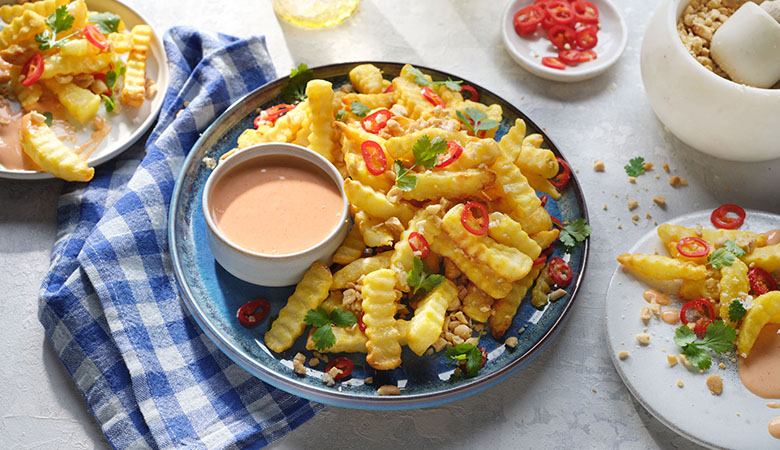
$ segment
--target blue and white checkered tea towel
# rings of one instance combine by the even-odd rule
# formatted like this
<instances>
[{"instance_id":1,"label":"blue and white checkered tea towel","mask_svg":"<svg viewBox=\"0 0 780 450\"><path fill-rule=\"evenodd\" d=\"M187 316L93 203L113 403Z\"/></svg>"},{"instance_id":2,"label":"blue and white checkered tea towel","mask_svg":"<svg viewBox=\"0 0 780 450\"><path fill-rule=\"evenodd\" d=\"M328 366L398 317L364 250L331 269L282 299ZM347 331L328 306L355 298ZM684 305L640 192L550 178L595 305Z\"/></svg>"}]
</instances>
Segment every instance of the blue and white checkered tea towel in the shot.
<instances>
[{"instance_id":1,"label":"blue and white checkered tea towel","mask_svg":"<svg viewBox=\"0 0 780 450\"><path fill-rule=\"evenodd\" d=\"M167 215L175 180L185 157L200 133L237 98L274 78L274 69L262 38L240 39L183 28L172 28L163 39L172 76L159 119L144 149L128 152L99 168L90 184L70 184L63 193L58 208L59 228L49 271L40 291L40 320L67 370L72 376L112 446L116 448L260 448L281 437L310 418L322 407L268 386L241 369L211 343L194 322L180 300L172 271L167 238Z\"/></svg>"}]
</instances>

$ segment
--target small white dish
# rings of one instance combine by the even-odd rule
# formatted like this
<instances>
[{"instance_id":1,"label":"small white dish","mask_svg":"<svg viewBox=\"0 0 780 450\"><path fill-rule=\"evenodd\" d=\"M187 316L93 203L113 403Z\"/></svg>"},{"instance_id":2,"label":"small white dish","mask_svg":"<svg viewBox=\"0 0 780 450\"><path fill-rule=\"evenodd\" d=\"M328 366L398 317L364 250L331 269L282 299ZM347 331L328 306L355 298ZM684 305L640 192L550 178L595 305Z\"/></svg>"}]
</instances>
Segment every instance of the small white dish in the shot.
<instances>
[{"instance_id":1,"label":"small white dish","mask_svg":"<svg viewBox=\"0 0 780 450\"><path fill-rule=\"evenodd\" d=\"M107 113L101 104L98 115L103 118L113 128L87 160L89 166L94 167L106 162L120 154L136 142L155 122L161 108L169 83L169 73L161 34L154 28L147 59L146 76L157 84L158 93L150 100L146 100L139 109L122 105L119 114ZM149 23L142 15L118 0L85 0L90 11L115 13L121 17L128 30L137 25ZM0 178L31 180L53 178L51 174L40 171L6 169L0 163ZM83 125L75 122L77 142L82 143L88 140L93 130L91 120ZM0 0L0 4L7 3ZM15 107L20 107L16 102Z\"/></svg>"},{"instance_id":2,"label":"small white dish","mask_svg":"<svg viewBox=\"0 0 780 450\"><path fill-rule=\"evenodd\" d=\"M515 32L513 24L514 14L521 9L532 4L534 0L512 0L505 11L502 21L502 37L506 48L512 58L523 68L536 75L549 80L564 82L574 82L589 79L597 76L604 72L617 61L625 49L627 42L627 29L624 20L610 0L590 0L599 8L599 20L601 27L598 33L598 43L593 49L598 55L597 59L574 66L567 66L565 70L552 69L542 65L541 59L546 56L558 57L558 50L549 42L544 32L540 29L530 36L520 36Z\"/></svg>"},{"instance_id":3,"label":"small white dish","mask_svg":"<svg viewBox=\"0 0 780 450\"><path fill-rule=\"evenodd\" d=\"M692 441L710 448L767 450L780 448L780 440L773 438L768 431L768 423L774 417L780 416L780 410L767 407L766 403L772 400L761 398L748 391L741 382L736 363L721 355L714 356L712 368L704 373L689 371L680 364L670 368L665 358L667 354L676 355L681 352L673 340L676 325L669 325L654 317L646 326L639 318L640 309L648 304L641 295L645 290L659 285L649 285L619 265L613 274L606 296L606 326L608 350L616 370L631 393L650 413L672 430ZM780 216L748 209L747 216L740 229L762 232L777 228ZM664 246L654 229L639 240L627 253L667 254ZM710 221L711 209L692 213L676 218L667 223L694 228L698 223L705 228L713 228ZM712 374L719 374L723 379L724 390L720 396L712 395L706 385L706 378ZM644 326L651 336L649 346L638 346L636 335L644 332ZM619 360L618 353L623 350L630 352L627 359ZM682 304L675 302L676 296L670 295L672 306L679 308ZM717 368L720 361L726 365L724 369ZM681 388L676 385L679 379L685 385Z\"/></svg>"},{"instance_id":4,"label":"small white dish","mask_svg":"<svg viewBox=\"0 0 780 450\"><path fill-rule=\"evenodd\" d=\"M640 57L642 79L650 104L661 122L684 143L704 153L731 161L750 162L772 160L780 157L780 89L760 89L739 84L718 76L701 65L685 48L678 34L677 21L690 0L663 0L647 27L643 40Z\"/></svg>"},{"instance_id":5,"label":"small white dish","mask_svg":"<svg viewBox=\"0 0 780 450\"><path fill-rule=\"evenodd\" d=\"M255 284L265 286L287 286L295 284L301 280L306 270L317 260L328 266L333 254L343 241L349 229L349 203L343 189L343 180L336 167L317 153L297 145L284 143L266 143L246 148L220 162L210 175L204 186L202 197L202 210L207 226L207 238L209 247L217 262L230 273L240 279ZM211 214L210 197L220 179L241 163L252 159L273 155L283 155L313 164L331 179L338 188L343 201L341 216L343 218L327 237L311 248L295 253L279 255L262 254L240 247L229 240L220 229Z\"/></svg>"}]
</instances>

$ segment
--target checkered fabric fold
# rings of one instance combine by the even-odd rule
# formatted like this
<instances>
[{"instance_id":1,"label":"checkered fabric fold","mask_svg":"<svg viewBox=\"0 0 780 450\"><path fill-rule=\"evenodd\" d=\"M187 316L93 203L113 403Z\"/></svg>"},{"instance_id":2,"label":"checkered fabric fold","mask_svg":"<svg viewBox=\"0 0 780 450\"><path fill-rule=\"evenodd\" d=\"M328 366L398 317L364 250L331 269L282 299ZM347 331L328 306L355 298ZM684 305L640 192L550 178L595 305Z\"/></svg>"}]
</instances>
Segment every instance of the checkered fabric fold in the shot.
<instances>
[{"instance_id":1,"label":"checkered fabric fold","mask_svg":"<svg viewBox=\"0 0 780 450\"><path fill-rule=\"evenodd\" d=\"M111 445L117 448L261 448L289 432L313 416L321 406L280 391L254 378L217 349L197 326L181 302L172 271L167 238L168 209L175 181L184 158L204 129L236 99L276 77L262 37L242 39L177 27L166 33L164 40L172 81L165 96L159 120L143 149L139 144L111 162L100 166L90 184L68 184L58 205L59 232L52 253L50 270L41 287L39 317L58 355L78 386Z\"/></svg>"}]
</instances>

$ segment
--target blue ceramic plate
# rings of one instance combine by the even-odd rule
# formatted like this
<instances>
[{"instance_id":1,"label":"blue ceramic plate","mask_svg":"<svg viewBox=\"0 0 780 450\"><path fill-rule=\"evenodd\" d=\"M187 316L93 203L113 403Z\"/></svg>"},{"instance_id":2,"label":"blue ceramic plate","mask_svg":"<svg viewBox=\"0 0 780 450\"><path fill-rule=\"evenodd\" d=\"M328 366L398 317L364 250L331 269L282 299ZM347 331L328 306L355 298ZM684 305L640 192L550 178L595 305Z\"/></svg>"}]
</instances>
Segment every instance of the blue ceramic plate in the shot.
<instances>
[{"instance_id":1,"label":"blue ceramic plate","mask_svg":"<svg viewBox=\"0 0 780 450\"><path fill-rule=\"evenodd\" d=\"M236 309L253 298L267 298L272 304L271 317L283 307L294 287L276 288L256 286L235 278L217 264L206 244L206 226L201 210L202 190L210 171L201 160L205 157L217 158L234 147L241 132L251 127L257 108L267 108L280 102L280 89L286 82L286 77L261 87L232 105L200 138L187 157L174 190L170 213L169 242L175 272L186 306L208 337L240 366L269 384L305 398L338 406L368 409L409 409L443 403L470 395L497 383L523 367L545 347L563 324L572 306L585 271L588 252L588 241L578 247L568 260L576 276L566 296L538 311L525 300L504 337L516 336L520 341L512 351L486 333L479 343L489 351L488 362L476 378L452 377L453 369L441 354L419 357L405 347L402 357L403 365L392 371L378 372L368 366L363 354L346 354L355 364L352 378L329 388L320 380L325 363L307 369L307 376L297 376L292 370L292 357L299 352L312 356L305 348L305 335L298 339L293 347L281 354L273 353L265 346L263 336L268 326L267 318L254 328L244 328L236 318ZM588 216L580 185L572 172L572 180L558 201L549 200L546 207L550 213L564 221ZM476 88L482 102L502 105L504 116L497 137L502 136L519 117L526 121L529 133L545 133L520 111L491 92L464 80ZM336 87L348 81L348 71L359 63L345 63L314 68L315 77L330 80ZM403 64L372 62L389 78L397 76ZM384 384L396 384L402 392L400 396L379 396L375 389ZM420 67L436 80L462 79L454 75ZM545 142L560 157L560 152L545 135ZM363 380L373 377L373 384L367 385Z\"/></svg>"}]
</instances>

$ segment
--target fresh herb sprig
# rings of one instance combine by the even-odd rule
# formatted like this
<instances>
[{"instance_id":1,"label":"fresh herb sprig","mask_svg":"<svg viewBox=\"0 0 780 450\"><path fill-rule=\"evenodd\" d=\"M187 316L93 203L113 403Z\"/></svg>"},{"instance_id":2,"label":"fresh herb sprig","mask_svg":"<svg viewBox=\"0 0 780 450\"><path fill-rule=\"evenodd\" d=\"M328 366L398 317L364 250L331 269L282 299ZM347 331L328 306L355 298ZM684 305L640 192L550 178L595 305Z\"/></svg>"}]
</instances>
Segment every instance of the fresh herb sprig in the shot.
<instances>
[{"instance_id":1,"label":"fresh herb sprig","mask_svg":"<svg viewBox=\"0 0 780 450\"><path fill-rule=\"evenodd\" d=\"M292 68L288 83L281 88L281 95L285 103L297 103L307 98L305 91L307 83L314 78L314 74L313 70L309 69L306 64L302 63L296 68Z\"/></svg>"},{"instance_id":2,"label":"fresh herb sprig","mask_svg":"<svg viewBox=\"0 0 780 450\"><path fill-rule=\"evenodd\" d=\"M487 114L476 108L472 107L468 107L463 111L457 111L456 114L457 119L476 136L481 131L485 131L490 130L499 126L499 122L495 120L487 118Z\"/></svg>"},{"instance_id":3,"label":"fresh herb sprig","mask_svg":"<svg viewBox=\"0 0 780 450\"><path fill-rule=\"evenodd\" d=\"M347 327L351 326L357 322L356 316L350 311L345 311L340 308L336 308L329 313L320 305L315 309L310 309L304 318L304 323L311 325L315 328L312 338L316 350L323 351L331 347L335 344L336 339L331 326L343 327Z\"/></svg>"},{"instance_id":4,"label":"fresh herb sprig","mask_svg":"<svg viewBox=\"0 0 780 450\"><path fill-rule=\"evenodd\" d=\"M476 376L482 367L483 354L479 347L470 343L464 343L453 346L447 349L445 353L446 358L455 363L460 365L462 371L467 378L471 378Z\"/></svg>"},{"instance_id":5,"label":"fresh herb sprig","mask_svg":"<svg viewBox=\"0 0 780 450\"><path fill-rule=\"evenodd\" d=\"M563 226L560 231L559 240L563 246L566 253L571 253L578 243L583 242L592 232L592 227L588 225L584 218L579 218Z\"/></svg>"},{"instance_id":6,"label":"fresh herb sprig","mask_svg":"<svg viewBox=\"0 0 780 450\"><path fill-rule=\"evenodd\" d=\"M713 269L720 269L724 266L729 266L733 264L736 259L745 255L745 251L740 247L736 243L734 240L729 240L724 243L724 246L715 250L709 254L707 264L711 265Z\"/></svg>"},{"instance_id":7,"label":"fresh herb sprig","mask_svg":"<svg viewBox=\"0 0 780 450\"><path fill-rule=\"evenodd\" d=\"M639 156L630 160L628 165L624 166L626 173L630 176L635 177L644 174L647 170L644 168L645 160L643 157Z\"/></svg>"},{"instance_id":8,"label":"fresh herb sprig","mask_svg":"<svg viewBox=\"0 0 780 450\"><path fill-rule=\"evenodd\" d=\"M407 279L407 283L413 290L413 294L416 295L424 296L445 282L445 277L439 274L431 274L427 273L425 266L421 258L415 257L413 261L413 266L412 270L408 272Z\"/></svg>"},{"instance_id":9,"label":"fresh herb sprig","mask_svg":"<svg viewBox=\"0 0 780 450\"><path fill-rule=\"evenodd\" d=\"M430 169L434 167L438 161L438 155L442 154L447 152L447 143L442 137L435 137L432 141L428 135L424 135L415 142L413 149L413 153L415 158L415 162L410 168L406 168L400 160L394 161L394 168L396 175L396 184L398 188L404 191L409 191L415 188L417 183L417 178L411 171L416 167L423 167Z\"/></svg>"},{"instance_id":10,"label":"fresh herb sprig","mask_svg":"<svg viewBox=\"0 0 780 450\"><path fill-rule=\"evenodd\" d=\"M108 113L114 112L116 109L116 105L114 97L115 87L119 78L123 76L126 72L126 65L121 60L117 60L114 64L114 69L107 72L105 76L106 80L106 84L109 89L110 95L103 94L101 96L105 102L105 108Z\"/></svg>"},{"instance_id":11,"label":"fresh herb sprig","mask_svg":"<svg viewBox=\"0 0 780 450\"><path fill-rule=\"evenodd\" d=\"M449 76L447 81L432 81L428 80L424 74L418 69L413 67L407 67L405 70L414 77L414 81L417 85L422 86L435 86L433 87L444 85L448 89L453 91L460 92L461 88L462 80L458 81L452 80Z\"/></svg>"},{"instance_id":12,"label":"fresh herb sprig","mask_svg":"<svg viewBox=\"0 0 780 450\"><path fill-rule=\"evenodd\" d=\"M119 16L115 14L107 12L104 12L91 15L88 21L95 24L98 29L103 33L106 34L117 32L119 31L119 25L121 20Z\"/></svg>"},{"instance_id":13,"label":"fresh herb sprig","mask_svg":"<svg viewBox=\"0 0 780 450\"><path fill-rule=\"evenodd\" d=\"M351 113L358 117L362 118L366 116L370 110L368 106L364 104L359 101L355 100L350 105L350 110L342 109L337 110L336 119L341 120Z\"/></svg>"},{"instance_id":14,"label":"fresh herb sprig","mask_svg":"<svg viewBox=\"0 0 780 450\"><path fill-rule=\"evenodd\" d=\"M730 321L735 322L735 323L742 319L746 315L747 311L742 302L738 299L733 299L729 306L729 317Z\"/></svg>"},{"instance_id":15,"label":"fresh herb sprig","mask_svg":"<svg viewBox=\"0 0 780 450\"><path fill-rule=\"evenodd\" d=\"M39 45L39 50L47 50L53 47L61 47L68 39L72 37L75 33L69 35L57 40L56 38L57 34L71 29L76 18L68 12L66 4L56 8L55 12L49 15L45 21L49 29L43 31L35 36L35 40Z\"/></svg>"},{"instance_id":16,"label":"fresh herb sprig","mask_svg":"<svg viewBox=\"0 0 780 450\"><path fill-rule=\"evenodd\" d=\"M697 337L694 331L684 325L676 328L674 342L682 348L685 355L690 363L703 370L709 369L712 363L710 354L705 347L716 353L723 353L731 349L736 340L737 334L735 329L729 325L724 324L723 320L718 320L708 325L706 329L706 336L699 342L697 342Z\"/></svg>"},{"instance_id":17,"label":"fresh herb sprig","mask_svg":"<svg viewBox=\"0 0 780 450\"><path fill-rule=\"evenodd\" d=\"M44 112L43 115L45 118L45 122L47 126L52 127L53 115L51 112Z\"/></svg>"}]
</instances>

